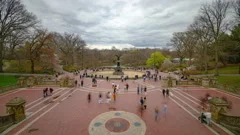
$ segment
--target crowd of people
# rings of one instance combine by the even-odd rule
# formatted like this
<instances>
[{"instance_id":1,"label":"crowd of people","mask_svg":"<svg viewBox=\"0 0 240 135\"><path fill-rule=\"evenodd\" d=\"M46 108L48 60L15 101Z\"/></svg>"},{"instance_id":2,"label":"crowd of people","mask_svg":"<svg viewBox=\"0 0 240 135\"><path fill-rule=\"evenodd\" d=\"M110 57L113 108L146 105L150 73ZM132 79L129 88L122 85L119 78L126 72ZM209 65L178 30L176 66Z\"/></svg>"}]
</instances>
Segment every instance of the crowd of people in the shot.
<instances>
[{"instance_id":1,"label":"crowd of people","mask_svg":"<svg viewBox=\"0 0 240 135\"><path fill-rule=\"evenodd\" d=\"M99 92L98 97L98 103L101 104L105 103L111 105L112 103L117 101L117 96L120 92L120 85L115 83L113 80L111 83L112 92L108 91L107 93L106 91L106 96L102 96L105 95L101 92ZM140 96L140 103L141 109L142 111L147 109L148 104L147 99L147 86L143 84L139 83L137 86L136 94ZM167 104L166 101L163 105L161 111L157 105L154 109L154 113L155 119L157 121L160 117L161 112L166 118L167 110ZM153 81L161 80L162 78L162 76L157 73L159 72L155 72L153 75L152 73L147 71L143 78L143 82L144 82L148 79L149 80L155 80ZM123 90L127 92L129 89L129 84L127 80L129 78L126 76L120 76L122 77L120 79L123 84L125 82L123 89ZM168 88L162 90L163 97L165 98L170 96L170 92ZM92 75L92 83L94 83L96 82L96 78L103 78L103 76L99 75L101 76ZM83 86L83 78L86 77L87 73L85 73L81 75L80 74L81 86ZM90 91L87 95L88 102L90 103L92 99L92 96ZM110 80L108 76L105 77L108 83ZM75 85L78 86L78 83L76 79ZM79 73L75 74L78 75L78 74Z\"/></svg>"}]
</instances>

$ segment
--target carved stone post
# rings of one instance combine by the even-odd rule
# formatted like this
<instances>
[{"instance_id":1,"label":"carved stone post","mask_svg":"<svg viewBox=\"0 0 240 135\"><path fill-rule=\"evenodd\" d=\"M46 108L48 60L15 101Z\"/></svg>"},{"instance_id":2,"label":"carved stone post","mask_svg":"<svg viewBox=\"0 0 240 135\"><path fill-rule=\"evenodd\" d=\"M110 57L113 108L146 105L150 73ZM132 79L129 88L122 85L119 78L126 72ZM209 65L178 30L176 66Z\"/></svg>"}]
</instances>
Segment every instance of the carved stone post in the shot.
<instances>
[{"instance_id":1,"label":"carved stone post","mask_svg":"<svg viewBox=\"0 0 240 135\"><path fill-rule=\"evenodd\" d=\"M210 113L211 112L213 117L212 118L217 121L218 119L219 121L219 113L225 113L227 111L227 107L230 105L228 103L220 98L216 97L215 97L209 100L210 109Z\"/></svg>"},{"instance_id":2,"label":"carved stone post","mask_svg":"<svg viewBox=\"0 0 240 135\"><path fill-rule=\"evenodd\" d=\"M209 87L209 79L207 78L203 78L202 81L202 86L207 87Z\"/></svg>"},{"instance_id":3,"label":"carved stone post","mask_svg":"<svg viewBox=\"0 0 240 135\"><path fill-rule=\"evenodd\" d=\"M10 114L14 114L14 118L16 124L17 123L21 121L26 118L25 111L25 105L26 101L23 98L17 97L9 101L6 105L7 109L7 113Z\"/></svg>"}]
</instances>

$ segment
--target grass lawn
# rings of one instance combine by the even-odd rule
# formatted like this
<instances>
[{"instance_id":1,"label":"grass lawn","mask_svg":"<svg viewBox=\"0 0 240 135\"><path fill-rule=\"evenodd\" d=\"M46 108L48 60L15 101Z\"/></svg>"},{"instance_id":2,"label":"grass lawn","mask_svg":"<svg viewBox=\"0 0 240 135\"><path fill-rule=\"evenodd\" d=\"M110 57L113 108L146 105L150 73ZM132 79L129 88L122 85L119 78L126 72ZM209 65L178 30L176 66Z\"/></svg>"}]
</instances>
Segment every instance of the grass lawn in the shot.
<instances>
[{"instance_id":1,"label":"grass lawn","mask_svg":"<svg viewBox=\"0 0 240 135\"><path fill-rule=\"evenodd\" d=\"M225 83L227 87L237 87L238 90L234 91L228 90L227 91L233 92L239 94L240 94L240 90L239 92L240 88L240 82L239 84L240 80L240 76L219 76L217 77L218 83L219 83L224 85Z\"/></svg>"},{"instance_id":2,"label":"grass lawn","mask_svg":"<svg viewBox=\"0 0 240 135\"><path fill-rule=\"evenodd\" d=\"M222 74L238 74L239 66L233 66L229 67L219 68L219 73ZM209 70L208 73L209 74L214 74L215 72L214 68L213 70ZM205 74L203 70L202 73L203 74Z\"/></svg>"},{"instance_id":3,"label":"grass lawn","mask_svg":"<svg viewBox=\"0 0 240 135\"><path fill-rule=\"evenodd\" d=\"M0 75L0 87L6 86L14 84L18 83L17 82L17 78L15 76L7 75Z\"/></svg>"}]
</instances>

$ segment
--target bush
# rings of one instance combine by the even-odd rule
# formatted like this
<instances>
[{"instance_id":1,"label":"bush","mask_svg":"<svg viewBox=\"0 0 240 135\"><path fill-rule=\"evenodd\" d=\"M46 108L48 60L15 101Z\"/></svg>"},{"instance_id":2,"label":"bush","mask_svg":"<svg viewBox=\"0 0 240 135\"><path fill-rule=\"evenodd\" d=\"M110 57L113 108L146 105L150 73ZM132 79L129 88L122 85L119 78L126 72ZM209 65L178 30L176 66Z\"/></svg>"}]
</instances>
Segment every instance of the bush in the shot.
<instances>
[{"instance_id":1,"label":"bush","mask_svg":"<svg viewBox=\"0 0 240 135\"><path fill-rule=\"evenodd\" d=\"M19 60L21 61L15 60L6 60L4 61L5 65L7 62L9 66L8 68L4 70L4 72L17 73L30 73L31 71L31 64L29 60ZM54 72L53 68L45 68L47 67L40 64L41 63L36 62L34 67L35 73L42 73L49 74L53 74Z\"/></svg>"},{"instance_id":2,"label":"bush","mask_svg":"<svg viewBox=\"0 0 240 135\"><path fill-rule=\"evenodd\" d=\"M63 68L64 70L69 72L73 72L80 69L80 68L77 67L72 65L66 65L68 66L63 66Z\"/></svg>"},{"instance_id":3,"label":"bush","mask_svg":"<svg viewBox=\"0 0 240 135\"><path fill-rule=\"evenodd\" d=\"M194 75L201 74L201 71L195 70L186 70L184 73L188 75Z\"/></svg>"}]
</instances>

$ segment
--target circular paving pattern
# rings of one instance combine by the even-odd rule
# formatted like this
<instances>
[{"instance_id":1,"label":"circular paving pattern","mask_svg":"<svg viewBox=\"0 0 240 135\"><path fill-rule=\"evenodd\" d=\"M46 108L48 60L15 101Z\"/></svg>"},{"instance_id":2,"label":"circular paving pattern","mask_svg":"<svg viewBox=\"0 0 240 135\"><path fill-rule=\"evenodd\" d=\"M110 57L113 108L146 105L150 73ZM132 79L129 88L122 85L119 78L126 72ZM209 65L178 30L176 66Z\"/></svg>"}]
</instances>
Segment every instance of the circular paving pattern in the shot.
<instances>
[{"instance_id":1,"label":"circular paving pattern","mask_svg":"<svg viewBox=\"0 0 240 135\"><path fill-rule=\"evenodd\" d=\"M92 120L89 126L89 134L92 135L144 135L146 131L146 126L144 122L141 118L136 115L132 113L121 111L109 111L111 112L102 113Z\"/></svg>"},{"instance_id":2,"label":"circular paving pattern","mask_svg":"<svg viewBox=\"0 0 240 135\"><path fill-rule=\"evenodd\" d=\"M113 118L109 120L105 123L105 127L111 132L123 132L127 130L130 126L130 123L126 120L122 118Z\"/></svg>"}]
</instances>

